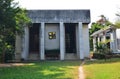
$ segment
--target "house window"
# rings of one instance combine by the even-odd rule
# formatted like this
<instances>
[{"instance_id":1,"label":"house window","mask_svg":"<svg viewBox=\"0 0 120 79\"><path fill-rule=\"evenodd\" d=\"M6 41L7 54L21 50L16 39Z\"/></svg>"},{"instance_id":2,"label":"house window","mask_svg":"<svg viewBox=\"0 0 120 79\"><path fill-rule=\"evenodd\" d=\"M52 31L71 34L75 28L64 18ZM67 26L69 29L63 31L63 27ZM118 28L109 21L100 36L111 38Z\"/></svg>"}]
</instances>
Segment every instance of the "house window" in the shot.
<instances>
[{"instance_id":1,"label":"house window","mask_svg":"<svg viewBox=\"0 0 120 79\"><path fill-rule=\"evenodd\" d=\"M50 32L48 33L49 39L56 39L56 32Z\"/></svg>"}]
</instances>

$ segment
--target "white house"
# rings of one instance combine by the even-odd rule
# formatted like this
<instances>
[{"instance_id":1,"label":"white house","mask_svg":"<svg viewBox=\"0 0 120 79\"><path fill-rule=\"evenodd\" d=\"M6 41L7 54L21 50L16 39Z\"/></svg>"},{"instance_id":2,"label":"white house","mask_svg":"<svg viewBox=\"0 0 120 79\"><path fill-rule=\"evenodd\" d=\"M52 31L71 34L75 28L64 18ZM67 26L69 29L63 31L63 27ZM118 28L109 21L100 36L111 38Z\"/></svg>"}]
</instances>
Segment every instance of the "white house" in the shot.
<instances>
[{"instance_id":1,"label":"white house","mask_svg":"<svg viewBox=\"0 0 120 79\"><path fill-rule=\"evenodd\" d=\"M115 27L111 25L111 26L108 27L97 31L95 32L91 35L93 38L93 49L95 52L96 48L96 43L98 43L102 41L105 41L106 39L111 41L108 43L109 48L114 52L111 53L120 53L120 29L116 29Z\"/></svg>"},{"instance_id":2,"label":"white house","mask_svg":"<svg viewBox=\"0 0 120 79\"><path fill-rule=\"evenodd\" d=\"M70 60L79 59L84 59L84 57L89 57L89 32L88 25L90 22L90 10L28 10L28 16L31 20L32 21L32 25L30 26L25 26L24 31L24 35L22 36L17 35L16 38L15 60L19 60L21 59L26 60L41 60L52 59L67 60L72 59Z\"/></svg>"}]
</instances>

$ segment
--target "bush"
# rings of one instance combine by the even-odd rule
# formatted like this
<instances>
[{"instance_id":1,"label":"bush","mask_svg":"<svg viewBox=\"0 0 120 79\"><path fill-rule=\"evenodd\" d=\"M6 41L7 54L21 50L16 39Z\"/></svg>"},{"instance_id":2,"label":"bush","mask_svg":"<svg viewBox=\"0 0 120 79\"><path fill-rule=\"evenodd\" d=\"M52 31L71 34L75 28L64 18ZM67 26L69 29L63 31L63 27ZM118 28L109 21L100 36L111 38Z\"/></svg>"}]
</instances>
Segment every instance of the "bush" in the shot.
<instances>
[{"instance_id":1,"label":"bush","mask_svg":"<svg viewBox=\"0 0 120 79\"><path fill-rule=\"evenodd\" d=\"M96 59L105 59L105 55L100 53L93 53L93 57L91 58Z\"/></svg>"},{"instance_id":2,"label":"bush","mask_svg":"<svg viewBox=\"0 0 120 79\"><path fill-rule=\"evenodd\" d=\"M6 52L8 53L5 53L5 57L4 62L8 62L9 60L13 60L14 58L14 53L10 52Z\"/></svg>"}]
</instances>

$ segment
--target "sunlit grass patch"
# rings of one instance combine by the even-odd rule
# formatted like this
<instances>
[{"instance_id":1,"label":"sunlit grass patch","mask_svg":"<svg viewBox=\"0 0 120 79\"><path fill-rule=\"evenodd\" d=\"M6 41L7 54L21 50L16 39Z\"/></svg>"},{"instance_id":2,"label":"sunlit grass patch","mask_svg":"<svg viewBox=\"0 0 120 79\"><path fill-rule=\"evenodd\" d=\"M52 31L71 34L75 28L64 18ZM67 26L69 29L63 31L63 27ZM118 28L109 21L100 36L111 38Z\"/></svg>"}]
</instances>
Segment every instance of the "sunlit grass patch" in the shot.
<instances>
[{"instance_id":1,"label":"sunlit grass patch","mask_svg":"<svg viewBox=\"0 0 120 79\"><path fill-rule=\"evenodd\" d=\"M120 79L120 58L113 58L115 59L110 59L106 61L104 60L89 61L88 60L84 66L85 73L86 75L86 79Z\"/></svg>"},{"instance_id":2,"label":"sunlit grass patch","mask_svg":"<svg viewBox=\"0 0 120 79\"><path fill-rule=\"evenodd\" d=\"M18 66L6 67L1 67L0 70L0 79L78 79L78 69L80 65L80 61L39 61L41 62L30 63L29 62L27 66L27 64L22 66Z\"/></svg>"}]
</instances>

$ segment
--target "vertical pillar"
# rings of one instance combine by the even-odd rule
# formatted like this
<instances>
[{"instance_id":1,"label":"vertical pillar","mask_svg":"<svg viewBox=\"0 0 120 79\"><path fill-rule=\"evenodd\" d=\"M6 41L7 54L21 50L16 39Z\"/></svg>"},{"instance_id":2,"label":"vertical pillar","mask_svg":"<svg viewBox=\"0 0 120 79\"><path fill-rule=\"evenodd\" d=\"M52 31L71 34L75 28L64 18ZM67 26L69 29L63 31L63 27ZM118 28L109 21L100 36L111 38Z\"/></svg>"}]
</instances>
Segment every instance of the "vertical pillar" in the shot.
<instances>
[{"instance_id":1,"label":"vertical pillar","mask_svg":"<svg viewBox=\"0 0 120 79\"><path fill-rule=\"evenodd\" d=\"M24 27L24 39L23 44L24 42L23 47L22 59L27 60L28 59L29 49L29 29L26 25L26 27Z\"/></svg>"},{"instance_id":2,"label":"vertical pillar","mask_svg":"<svg viewBox=\"0 0 120 79\"><path fill-rule=\"evenodd\" d=\"M114 37L115 47L116 51L118 49L117 46L117 39L116 34L116 30L114 30Z\"/></svg>"},{"instance_id":3,"label":"vertical pillar","mask_svg":"<svg viewBox=\"0 0 120 79\"><path fill-rule=\"evenodd\" d=\"M97 39L98 43L100 43L100 39L99 35Z\"/></svg>"},{"instance_id":4,"label":"vertical pillar","mask_svg":"<svg viewBox=\"0 0 120 79\"><path fill-rule=\"evenodd\" d=\"M115 50L114 46L115 48L114 41L113 30L110 34L110 41L111 39L110 45L110 49L114 51L112 52L115 52Z\"/></svg>"},{"instance_id":5,"label":"vertical pillar","mask_svg":"<svg viewBox=\"0 0 120 79\"><path fill-rule=\"evenodd\" d=\"M15 58L16 60L20 60L21 58L21 51L22 53L21 48L22 50L21 45L22 47L21 40L21 36L16 33L16 37L15 46Z\"/></svg>"},{"instance_id":6,"label":"vertical pillar","mask_svg":"<svg viewBox=\"0 0 120 79\"><path fill-rule=\"evenodd\" d=\"M93 39L93 49L95 53L96 50L96 36L94 36Z\"/></svg>"},{"instance_id":7,"label":"vertical pillar","mask_svg":"<svg viewBox=\"0 0 120 79\"><path fill-rule=\"evenodd\" d=\"M117 39L116 34L116 30L114 28L113 32L114 44L115 48L114 46L116 52L117 50Z\"/></svg>"},{"instance_id":8,"label":"vertical pillar","mask_svg":"<svg viewBox=\"0 0 120 79\"><path fill-rule=\"evenodd\" d=\"M82 27L83 29L82 22L79 22L78 26L79 34L79 47L80 59L84 59L84 47L83 36L83 32L82 29L83 31Z\"/></svg>"},{"instance_id":9,"label":"vertical pillar","mask_svg":"<svg viewBox=\"0 0 120 79\"><path fill-rule=\"evenodd\" d=\"M103 40L105 43L106 39L106 33L104 31L103 36Z\"/></svg>"},{"instance_id":10,"label":"vertical pillar","mask_svg":"<svg viewBox=\"0 0 120 79\"><path fill-rule=\"evenodd\" d=\"M45 58L45 49L44 46L45 48L44 44L45 46L44 41L44 37L45 33L44 35L45 27L45 23L43 22L41 22L41 26L40 31L41 35L40 33L40 56L41 60L44 60Z\"/></svg>"},{"instance_id":11,"label":"vertical pillar","mask_svg":"<svg viewBox=\"0 0 120 79\"><path fill-rule=\"evenodd\" d=\"M65 37L64 39L65 35L65 31L64 27L65 29L63 22L60 22L60 60L64 60L65 48L65 43L64 45L65 41Z\"/></svg>"}]
</instances>

